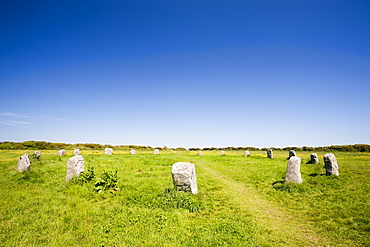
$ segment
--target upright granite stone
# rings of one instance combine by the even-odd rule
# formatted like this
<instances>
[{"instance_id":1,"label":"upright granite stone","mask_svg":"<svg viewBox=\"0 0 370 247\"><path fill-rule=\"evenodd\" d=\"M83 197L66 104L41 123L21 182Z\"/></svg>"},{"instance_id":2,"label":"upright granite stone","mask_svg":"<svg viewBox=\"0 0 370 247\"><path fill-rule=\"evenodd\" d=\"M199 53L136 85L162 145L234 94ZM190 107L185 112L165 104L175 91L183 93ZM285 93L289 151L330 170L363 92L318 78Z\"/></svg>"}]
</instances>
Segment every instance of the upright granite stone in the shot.
<instances>
[{"instance_id":1,"label":"upright granite stone","mask_svg":"<svg viewBox=\"0 0 370 247\"><path fill-rule=\"evenodd\" d=\"M37 156L41 156L41 152L39 151L34 151L34 154Z\"/></svg>"},{"instance_id":2,"label":"upright granite stone","mask_svg":"<svg viewBox=\"0 0 370 247\"><path fill-rule=\"evenodd\" d=\"M135 153L136 155L136 151L132 149L131 151L130 149L130 154L134 155Z\"/></svg>"},{"instance_id":3,"label":"upright granite stone","mask_svg":"<svg viewBox=\"0 0 370 247\"><path fill-rule=\"evenodd\" d=\"M301 159L297 156L293 156L289 159L286 172L285 182L289 182L302 183L302 180L300 171L300 167Z\"/></svg>"},{"instance_id":4,"label":"upright granite stone","mask_svg":"<svg viewBox=\"0 0 370 247\"><path fill-rule=\"evenodd\" d=\"M287 159L289 159L294 156L297 156L295 151L294 150L290 150L289 153L289 158Z\"/></svg>"},{"instance_id":5,"label":"upright granite stone","mask_svg":"<svg viewBox=\"0 0 370 247\"><path fill-rule=\"evenodd\" d=\"M247 149L244 154L245 157L249 157L250 155L249 151Z\"/></svg>"},{"instance_id":6,"label":"upright granite stone","mask_svg":"<svg viewBox=\"0 0 370 247\"><path fill-rule=\"evenodd\" d=\"M67 169L66 180L69 181L73 176L77 176L77 178L80 174L80 173L84 171L84 159L82 155L77 155L69 159L67 165Z\"/></svg>"},{"instance_id":7,"label":"upright granite stone","mask_svg":"<svg viewBox=\"0 0 370 247\"><path fill-rule=\"evenodd\" d=\"M62 149L58 151L58 156L63 156L65 154L65 150L63 149Z\"/></svg>"},{"instance_id":8,"label":"upright granite stone","mask_svg":"<svg viewBox=\"0 0 370 247\"><path fill-rule=\"evenodd\" d=\"M190 192L193 194L197 194L198 192L197 184L196 179L195 167L194 164L187 163L183 162L178 162L172 165L172 173L173 183L176 189L180 191Z\"/></svg>"},{"instance_id":9,"label":"upright granite stone","mask_svg":"<svg viewBox=\"0 0 370 247\"><path fill-rule=\"evenodd\" d=\"M222 151L220 152L221 156L225 156L225 151Z\"/></svg>"},{"instance_id":10,"label":"upright granite stone","mask_svg":"<svg viewBox=\"0 0 370 247\"><path fill-rule=\"evenodd\" d=\"M21 172L28 170L30 170L30 161L28 157L28 154L25 154L21 156L18 160L18 171Z\"/></svg>"},{"instance_id":11,"label":"upright granite stone","mask_svg":"<svg viewBox=\"0 0 370 247\"><path fill-rule=\"evenodd\" d=\"M311 153L310 156L310 161L307 162L307 164L317 164L319 163L319 159L316 153Z\"/></svg>"},{"instance_id":12,"label":"upright granite stone","mask_svg":"<svg viewBox=\"0 0 370 247\"><path fill-rule=\"evenodd\" d=\"M78 149L74 149L74 155L80 155L80 150Z\"/></svg>"},{"instance_id":13,"label":"upright granite stone","mask_svg":"<svg viewBox=\"0 0 370 247\"><path fill-rule=\"evenodd\" d=\"M268 149L267 152L267 157L271 159L273 159L273 150L272 149Z\"/></svg>"},{"instance_id":14,"label":"upright granite stone","mask_svg":"<svg viewBox=\"0 0 370 247\"><path fill-rule=\"evenodd\" d=\"M335 175L339 176L339 169L337 161L335 155L331 153L329 153L324 155L324 160L326 172L326 176Z\"/></svg>"},{"instance_id":15,"label":"upright granite stone","mask_svg":"<svg viewBox=\"0 0 370 247\"><path fill-rule=\"evenodd\" d=\"M200 156L202 156L202 151L199 151L198 154Z\"/></svg>"},{"instance_id":16,"label":"upright granite stone","mask_svg":"<svg viewBox=\"0 0 370 247\"><path fill-rule=\"evenodd\" d=\"M159 149L154 149L154 152L153 152L155 155L159 154Z\"/></svg>"},{"instance_id":17,"label":"upright granite stone","mask_svg":"<svg viewBox=\"0 0 370 247\"><path fill-rule=\"evenodd\" d=\"M111 148L105 148L104 154L111 155L113 154L113 149Z\"/></svg>"}]
</instances>

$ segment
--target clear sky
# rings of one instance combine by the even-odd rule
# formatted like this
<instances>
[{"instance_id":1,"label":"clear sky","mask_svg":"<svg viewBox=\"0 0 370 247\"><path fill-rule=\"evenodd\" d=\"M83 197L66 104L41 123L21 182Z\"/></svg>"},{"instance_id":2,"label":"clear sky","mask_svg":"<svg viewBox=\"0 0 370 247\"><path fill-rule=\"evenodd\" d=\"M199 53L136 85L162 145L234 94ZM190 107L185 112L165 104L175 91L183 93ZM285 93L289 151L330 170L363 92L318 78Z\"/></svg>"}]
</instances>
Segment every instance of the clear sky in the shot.
<instances>
[{"instance_id":1,"label":"clear sky","mask_svg":"<svg viewBox=\"0 0 370 247\"><path fill-rule=\"evenodd\" d=\"M139 145L181 147L201 147L252 146L258 147L313 146L370 143L370 0L364 0L175 0L140 0L38 1L14 0L0 2L0 141L15 141L36 140L71 143L95 143L119 145Z\"/></svg>"}]
</instances>

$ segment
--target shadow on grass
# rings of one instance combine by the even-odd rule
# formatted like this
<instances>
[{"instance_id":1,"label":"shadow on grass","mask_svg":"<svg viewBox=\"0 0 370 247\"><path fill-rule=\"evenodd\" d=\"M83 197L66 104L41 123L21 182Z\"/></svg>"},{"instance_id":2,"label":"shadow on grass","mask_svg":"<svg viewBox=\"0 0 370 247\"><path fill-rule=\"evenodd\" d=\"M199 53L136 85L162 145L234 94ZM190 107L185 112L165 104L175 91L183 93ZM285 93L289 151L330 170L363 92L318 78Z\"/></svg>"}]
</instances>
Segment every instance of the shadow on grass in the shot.
<instances>
[{"instance_id":1,"label":"shadow on grass","mask_svg":"<svg viewBox=\"0 0 370 247\"><path fill-rule=\"evenodd\" d=\"M309 174L309 176L314 177L321 176L325 176L325 174L317 173L311 173L313 174Z\"/></svg>"},{"instance_id":2,"label":"shadow on grass","mask_svg":"<svg viewBox=\"0 0 370 247\"><path fill-rule=\"evenodd\" d=\"M272 184L273 188L277 191L281 191L291 193L300 193L305 192L306 189L304 188L302 184L297 184L299 183L281 181L277 181L273 183Z\"/></svg>"},{"instance_id":3,"label":"shadow on grass","mask_svg":"<svg viewBox=\"0 0 370 247\"><path fill-rule=\"evenodd\" d=\"M272 186L274 186L278 184L284 184L285 181L284 180L282 181L277 181L273 183L272 182Z\"/></svg>"}]
</instances>

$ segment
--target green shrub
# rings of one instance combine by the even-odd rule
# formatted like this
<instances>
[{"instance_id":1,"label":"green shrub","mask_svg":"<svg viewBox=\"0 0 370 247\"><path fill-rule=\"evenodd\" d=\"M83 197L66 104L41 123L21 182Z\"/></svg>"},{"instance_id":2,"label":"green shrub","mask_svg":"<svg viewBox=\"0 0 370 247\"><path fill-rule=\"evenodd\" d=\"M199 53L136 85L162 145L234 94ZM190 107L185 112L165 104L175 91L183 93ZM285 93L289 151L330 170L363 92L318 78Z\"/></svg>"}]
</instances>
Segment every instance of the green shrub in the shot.
<instances>
[{"instance_id":1,"label":"green shrub","mask_svg":"<svg viewBox=\"0 0 370 247\"><path fill-rule=\"evenodd\" d=\"M95 178L94 167L92 166L88 166L90 167L87 167L86 171L81 172L80 177L79 175L79 180L83 182L84 183L86 183L91 181Z\"/></svg>"},{"instance_id":2,"label":"green shrub","mask_svg":"<svg viewBox=\"0 0 370 247\"><path fill-rule=\"evenodd\" d=\"M110 192L119 191L118 184L118 176L117 171L113 172L108 172L104 171L101 177L102 178L96 178L95 183L95 189L98 193L99 192L106 190L110 190Z\"/></svg>"}]
</instances>

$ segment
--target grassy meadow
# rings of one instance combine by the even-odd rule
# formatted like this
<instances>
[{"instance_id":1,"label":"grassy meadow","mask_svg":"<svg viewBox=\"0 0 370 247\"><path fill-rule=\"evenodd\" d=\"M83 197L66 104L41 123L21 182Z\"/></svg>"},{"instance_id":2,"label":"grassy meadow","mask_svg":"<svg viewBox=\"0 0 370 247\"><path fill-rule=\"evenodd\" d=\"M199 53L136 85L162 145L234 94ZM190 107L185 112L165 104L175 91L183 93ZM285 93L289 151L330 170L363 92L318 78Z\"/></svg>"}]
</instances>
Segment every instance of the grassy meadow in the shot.
<instances>
[{"instance_id":1,"label":"grassy meadow","mask_svg":"<svg viewBox=\"0 0 370 247\"><path fill-rule=\"evenodd\" d=\"M69 149L63 157L57 156L57 151L44 150L40 160L32 159L31 170L20 174L17 170L17 159L25 153L33 154L31 150L0 150L0 183L2 187L0 195L0 246L7 246L370 246L370 153L336 152L340 176L324 176L323 153L318 153L321 164L305 164L309 159L309 152L296 152L302 160L301 169L303 184L283 184L287 163L288 151L275 151L273 160L266 158L265 151L251 151L251 157L244 157L242 151L226 151L226 156L221 156L219 151L203 151L203 156L198 156L196 151L167 151L154 156L152 152L137 151L136 155L130 155L128 151L114 151L113 155L103 155L104 151L82 151L85 161L85 169L92 166L97 178L104 172L118 171L118 191L109 190L96 192L93 182L84 183L76 179L65 182L67 160L74 154ZM199 195L174 191L172 182L170 166L179 161L193 163L196 168Z\"/></svg>"}]
</instances>

